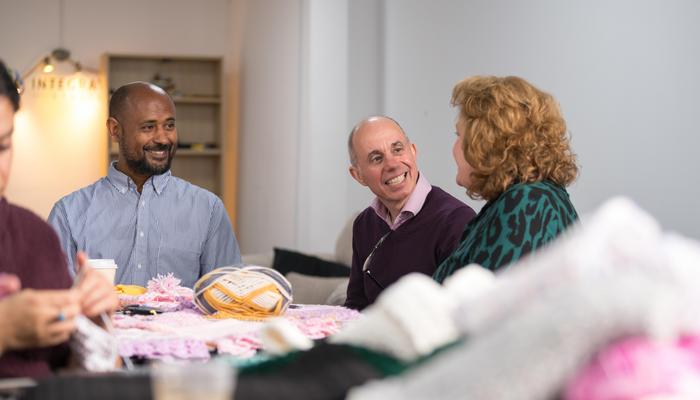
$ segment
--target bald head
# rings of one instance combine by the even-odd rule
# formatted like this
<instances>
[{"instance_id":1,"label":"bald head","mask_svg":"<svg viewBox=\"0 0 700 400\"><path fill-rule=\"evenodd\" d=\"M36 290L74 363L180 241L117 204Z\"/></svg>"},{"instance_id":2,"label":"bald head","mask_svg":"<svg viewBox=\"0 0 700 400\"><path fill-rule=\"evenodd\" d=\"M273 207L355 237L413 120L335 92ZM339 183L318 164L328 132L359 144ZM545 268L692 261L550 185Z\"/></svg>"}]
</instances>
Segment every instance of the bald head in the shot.
<instances>
[{"instance_id":1,"label":"bald head","mask_svg":"<svg viewBox=\"0 0 700 400\"><path fill-rule=\"evenodd\" d=\"M111 96L109 104L109 117L119 119L124 116L134 99L137 99L146 96L158 95L166 97L172 104L172 100L168 93L161 88L153 84L146 82L138 81L136 82L128 83L118 88Z\"/></svg>"},{"instance_id":2,"label":"bald head","mask_svg":"<svg viewBox=\"0 0 700 400\"><path fill-rule=\"evenodd\" d=\"M354 139L355 135L361 130L388 127L397 128L403 135L407 142L410 142L405 132L397 121L387 116L378 115L366 118L357 123L350 132L348 139L348 149L350 161L353 166L357 166L357 154L355 150Z\"/></svg>"},{"instance_id":3,"label":"bald head","mask_svg":"<svg viewBox=\"0 0 700 400\"><path fill-rule=\"evenodd\" d=\"M169 170L177 147L177 136L175 108L174 102L164 90L152 84L144 82L135 82L123 86L117 89L110 100L107 126L109 134L113 141L119 144L119 155L115 167L128 176L136 183L139 193L148 178L154 175L161 175Z\"/></svg>"}]
</instances>

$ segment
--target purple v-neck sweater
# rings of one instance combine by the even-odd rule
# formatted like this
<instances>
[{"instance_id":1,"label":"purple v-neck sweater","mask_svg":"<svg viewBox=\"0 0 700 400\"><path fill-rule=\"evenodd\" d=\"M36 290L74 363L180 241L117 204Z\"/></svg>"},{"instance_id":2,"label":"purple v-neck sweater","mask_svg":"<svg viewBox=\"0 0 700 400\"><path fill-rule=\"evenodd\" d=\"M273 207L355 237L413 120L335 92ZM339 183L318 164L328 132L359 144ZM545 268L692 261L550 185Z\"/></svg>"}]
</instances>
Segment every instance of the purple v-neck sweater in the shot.
<instances>
[{"instance_id":1,"label":"purple v-neck sweater","mask_svg":"<svg viewBox=\"0 0 700 400\"><path fill-rule=\"evenodd\" d=\"M352 268L345 306L351 308L360 310L373 303L382 290L396 281L401 277L411 272L418 272L431 276L436 269L455 249L466 224L476 215L473 209L436 186L433 186L423 206L418 214L391 232L386 222L381 219L370 206L355 219L353 227L353 249ZM386 237L374 252L367 266L371 273L371 278L363 268L363 264L379 240L388 233Z\"/></svg>"}]
</instances>

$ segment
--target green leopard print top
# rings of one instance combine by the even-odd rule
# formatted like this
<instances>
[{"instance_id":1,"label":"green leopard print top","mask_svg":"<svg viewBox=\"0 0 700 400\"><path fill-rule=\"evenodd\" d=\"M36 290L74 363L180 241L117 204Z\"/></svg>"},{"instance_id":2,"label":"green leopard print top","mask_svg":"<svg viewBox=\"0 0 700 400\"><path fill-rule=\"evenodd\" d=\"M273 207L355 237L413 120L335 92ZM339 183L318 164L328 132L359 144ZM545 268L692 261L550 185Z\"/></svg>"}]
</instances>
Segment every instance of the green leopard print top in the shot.
<instances>
[{"instance_id":1,"label":"green leopard print top","mask_svg":"<svg viewBox=\"0 0 700 400\"><path fill-rule=\"evenodd\" d=\"M517 260L531 251L553 240L571 224L578 219L577 213L569 199L569 195L564 188L549 181L538 182L512 185L496 199L487 203L475 218L467 224L458 247L437 269L433 276L435 280L441 283L457 270L474 262L490 270L497 270Z\"/></svg>"}]
</instances>

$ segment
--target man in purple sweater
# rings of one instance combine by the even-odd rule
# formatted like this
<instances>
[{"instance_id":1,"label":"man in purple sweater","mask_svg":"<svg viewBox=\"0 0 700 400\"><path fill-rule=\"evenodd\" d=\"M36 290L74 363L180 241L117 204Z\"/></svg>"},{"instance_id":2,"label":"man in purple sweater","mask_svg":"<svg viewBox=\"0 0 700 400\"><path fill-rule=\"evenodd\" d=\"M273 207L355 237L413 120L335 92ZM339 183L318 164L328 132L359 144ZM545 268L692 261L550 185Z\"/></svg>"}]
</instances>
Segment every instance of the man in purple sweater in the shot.
<instances>
[{"instance_id":1,"label":"man in purple sweater","mask_svg":"<svg viewBox=\"0 0 700 400\"><path fill-rule=\"evenodd\" d=\"M374 116L361 121L353 128L348 140L348 147L351 164L349 171L353 178L371 190L376 196L372 204L357 217L353 226L353 251L352 266L345 307L361 310L373 303L381 291L406 274L416 271L431 276L439 264L453 252L467 223L475 216L474 210L436 186L431 186L424 175L419 173L416 164L416 147L408 138L397 122L386 116Z\"/></svg>"}]
</instances>

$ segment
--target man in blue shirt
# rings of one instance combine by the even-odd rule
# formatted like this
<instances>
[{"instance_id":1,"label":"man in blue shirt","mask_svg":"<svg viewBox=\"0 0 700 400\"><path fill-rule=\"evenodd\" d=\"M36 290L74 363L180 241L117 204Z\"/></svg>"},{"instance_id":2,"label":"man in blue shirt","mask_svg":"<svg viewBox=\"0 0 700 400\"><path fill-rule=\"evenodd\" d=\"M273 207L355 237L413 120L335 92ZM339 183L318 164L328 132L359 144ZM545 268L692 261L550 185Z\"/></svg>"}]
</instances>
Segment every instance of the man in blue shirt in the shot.
<instances>
[{"instance_id":1,"label":"man in blue shirt","mask_svg":"<svg viewBox=\"0 0 700 400\"><path fill-rule=\"evenodd\" d=\"M221 200L214 194L172 175L169 169L177 147L177 135L175 106L169 95L159 87L146 82L134 82L116 89L110 100L107 124L110 137L119 144L118 160L111 164L106 177L59 200L54 206L48 221L58 233L63 250L67 256L70 273L75 274L75 261L72 256L78 250L83 250L92 258L114 259L118 266L115 283L144 285L153 277L171 272L186 286L192 287L198 278L217 267L240 263L240 252L231 224Z\"/></svg>"}]
</instances>

